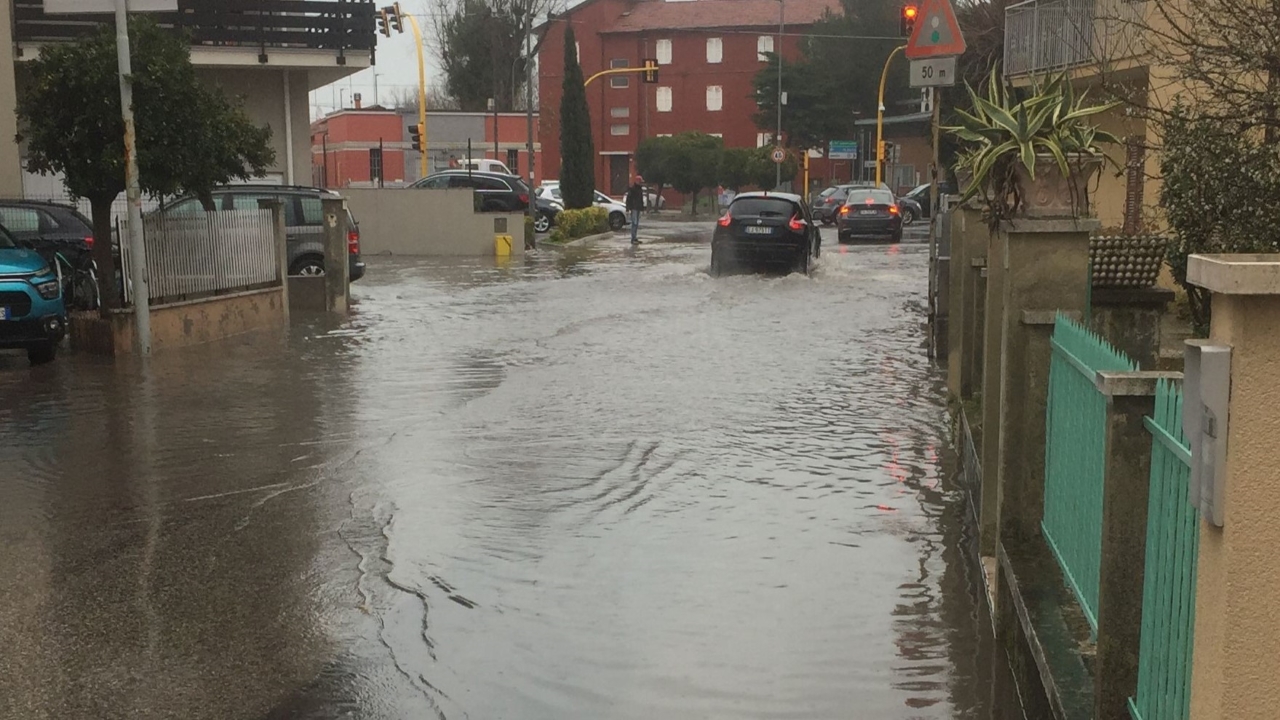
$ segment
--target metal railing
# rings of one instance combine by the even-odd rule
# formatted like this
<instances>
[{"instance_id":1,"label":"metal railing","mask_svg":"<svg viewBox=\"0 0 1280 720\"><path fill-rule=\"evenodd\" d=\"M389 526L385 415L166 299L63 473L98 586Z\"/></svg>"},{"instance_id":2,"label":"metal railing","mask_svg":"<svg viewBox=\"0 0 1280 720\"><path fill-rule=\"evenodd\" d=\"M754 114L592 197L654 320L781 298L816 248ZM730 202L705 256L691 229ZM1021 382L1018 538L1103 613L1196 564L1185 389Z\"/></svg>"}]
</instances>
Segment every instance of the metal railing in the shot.
<instances>
[{"instance_id":1,"label":"metal railing","mask_svg":"<svg viewBox=\"0 0 1280 720\"><path fill-rule=\"evenodd\" d=\"M962 407L959 412L960 422L961 484L964 490L969 496L969 507L976 523L980 521L981 511L982 485L983 481L981 463L973 431L968 419L968 413Z\"/></svg>"},{"instance_id":2,"label":"metal railing","mask_svg":"<svg viewBox=\"0 0 1280 720\"><path fill-rule=\"evenodd\" d=\"M1151 466L1148 505L1138 684L1136 696L1130 700L1130 712L1134 720L1187 720L1189 712L1199 528L1196 511L1189 501L1190 448L1182 429L1183 399L1181 391L1170 382L1161 380L1157 387L1154 417L1145 418L1144 422L1152 437Z\"/></svg>"},{"instance_id":3,"label":"metal railing","mask_svg":"<svg viewBox=\"0 0 1280 720\"><path fill-rule=\"evenodd\" d=\"M1047 543L1061 565L1064 575L1075 593L1092 628L1096 632L1100 580L1105 462L1106 400L1094 383L1099 371L1132 372L1138 369L1134 362L1095 334L1060 314L1053 332L1046 425L1043 533Z\"/></svg>"},{"instance_id":4,"label":"metal railing","mask_svg":"<svg viewBox=\"0 0 1280 720\"><path fill-rule=\"evenodd\" d=\"M1127 0L1028 0L1008 7L1005 11L1004 72L1007 77L1055 71L1095 64L1101 65L1139 56L1145 52L1141 29L1143 25L1143 4Z\"/></svg>"},{"instance_id":5,"label":"metal railing","mask_svg":"<svg viewBox=\"0 0 1280 720\"><path fill-rule=\"evenodd\" d=\"M281 283L274 224L270 210L227 210L192 215L154 214L145 217L143 223L148 269L149 298L154 305L273 286ZM122 234L121 258L123 277L130 278L127 234ZM132 300L132 289L126 281L125 294L127 302Z\"/></svg>"},{"instance_id":6,"label":"metal railing","mask_svg":"<svg viewBox=\"0 0 1280 720\"><path fill-rule=\"evenodd\" d=\"M332 50L341 55L345 50L372 51L376 45L375 6L373 0L178 0L179 11L149 14L162 26L180 29L188 33L194 45L258 47L265 54L266 48L295 48ZM13 38L19 42L62 42L85 35L112 19L110 15L49 15L44 12L42 0L11 0L13 11Z\"/></svg>"}]
</instances>

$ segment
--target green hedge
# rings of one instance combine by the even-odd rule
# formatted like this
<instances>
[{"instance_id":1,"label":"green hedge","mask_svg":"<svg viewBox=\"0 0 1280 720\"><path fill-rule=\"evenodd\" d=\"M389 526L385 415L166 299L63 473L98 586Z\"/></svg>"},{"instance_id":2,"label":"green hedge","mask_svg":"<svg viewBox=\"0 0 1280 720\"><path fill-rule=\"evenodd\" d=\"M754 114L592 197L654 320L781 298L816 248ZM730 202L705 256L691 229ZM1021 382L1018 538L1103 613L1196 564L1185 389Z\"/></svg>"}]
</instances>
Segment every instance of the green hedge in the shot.
<instances>
[{"instance_id":1,"label":"green hedge","mask_svg":"<svg viewBox=\"0 0 1280 720\"><path fill-rule=\"evenodd\" d=\"M557 217L557 227L552 233L550 239L555 242L565 242L579 238L608 231L608 212L605 208L592 207L583 209L567 209L559 213Z\"/></svg>"}]
</instances>

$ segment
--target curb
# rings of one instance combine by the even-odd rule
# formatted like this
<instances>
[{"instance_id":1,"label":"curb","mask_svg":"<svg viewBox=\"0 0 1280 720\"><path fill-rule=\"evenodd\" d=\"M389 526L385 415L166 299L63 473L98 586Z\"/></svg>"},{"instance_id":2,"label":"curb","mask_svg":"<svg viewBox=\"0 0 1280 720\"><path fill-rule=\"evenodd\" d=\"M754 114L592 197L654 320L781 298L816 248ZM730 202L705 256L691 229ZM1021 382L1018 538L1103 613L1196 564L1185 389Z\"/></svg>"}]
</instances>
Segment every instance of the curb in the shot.
<instances>
[{"instance_id":1,"label":"curb","mask_svg":"<svg viewBox=\"0 0 1280 720\"><path fill-rule=\"evenodd\" d=\"M538 239L535 245L540 249L562 249L574 247L582 247L598 241L615 237L615 233L612 231L587 236L563 243L554 243L544 239Z\"/></svg>"}]
</instances>

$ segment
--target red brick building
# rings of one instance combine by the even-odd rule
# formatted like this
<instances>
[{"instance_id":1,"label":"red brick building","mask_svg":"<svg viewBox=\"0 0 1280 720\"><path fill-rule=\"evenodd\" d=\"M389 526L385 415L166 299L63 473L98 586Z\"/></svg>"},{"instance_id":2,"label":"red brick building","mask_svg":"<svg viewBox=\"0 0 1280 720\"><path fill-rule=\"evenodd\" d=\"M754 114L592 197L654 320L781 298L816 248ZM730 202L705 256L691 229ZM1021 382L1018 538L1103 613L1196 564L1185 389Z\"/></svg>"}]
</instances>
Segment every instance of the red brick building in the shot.
<instances>
[{"instance_id":1,"label":"red brick building","mask_svg":"<svg viewBox=\"0 0 1280 720\"><path fill-rule=\"evenodd\" d=\"M603 69L641 66L645 58L656 58L660 64L659 83L643 84L639 75L606 76L593 82L587 89L595 148L597 185L609 195L624 193L637 144L647 137L697 131L722 136L727 147L756 147L772 142L772 134L755 127L754 77L766 64L760 53L773 51L778 39L780 9L786 26L780 53L792 60L800 55L801 34L828 10L839 12L838 0L585 0L545 26L547 36L538 57L541 115L548 120L541 127L541 142L547 153L549 176L558 176L560 150L558 118L564 71L564 31L571 22L577 39L579 59L585 78ZM825 161L817 160L810 170L820 176L825 173Z\"/></svg>"},{"instance_id":2,"label":"red brick building","mask_svg":"<svg viewBox=\"0 0 1280 720\"><path fill-rule=\"evenodd\" d=\"M340 110L313 122L311 126L313 184L320 187L397 187L410 184L421 177L420 151L413 150L408 125L417 125L417 111L400 111L373 106ZM469 146L472 158L498 159L514 172L525 178L529 172L527 117L525 113L490 113L431 110L427 116L428 173L454 166L456 162L467 157ZM533 162L536 182L541 179L541 148L535 141ZM539 126L536 112L533 117L535 138Z\"/></svg>"}]
</instances>

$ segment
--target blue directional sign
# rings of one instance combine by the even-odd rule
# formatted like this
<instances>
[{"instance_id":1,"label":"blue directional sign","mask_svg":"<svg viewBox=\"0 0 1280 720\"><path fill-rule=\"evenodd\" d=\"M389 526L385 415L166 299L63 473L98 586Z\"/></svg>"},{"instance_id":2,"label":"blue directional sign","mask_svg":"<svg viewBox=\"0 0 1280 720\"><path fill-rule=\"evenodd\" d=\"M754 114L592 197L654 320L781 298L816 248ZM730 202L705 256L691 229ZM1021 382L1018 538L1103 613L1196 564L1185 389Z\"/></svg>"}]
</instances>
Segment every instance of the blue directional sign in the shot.
<instances>
[{"instance_id":1,"label":"blue directional sign","mask_svg":"<svg viewBox=\"0 0 1280 720\"><path fill-rule=\"evenodd\" d=\"M848 160L857 158L858 154L858 141L845 141L831 140L829 144L828 158L834 160L841 159Z\"/></svg>"}]
</instances>

